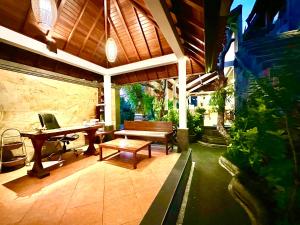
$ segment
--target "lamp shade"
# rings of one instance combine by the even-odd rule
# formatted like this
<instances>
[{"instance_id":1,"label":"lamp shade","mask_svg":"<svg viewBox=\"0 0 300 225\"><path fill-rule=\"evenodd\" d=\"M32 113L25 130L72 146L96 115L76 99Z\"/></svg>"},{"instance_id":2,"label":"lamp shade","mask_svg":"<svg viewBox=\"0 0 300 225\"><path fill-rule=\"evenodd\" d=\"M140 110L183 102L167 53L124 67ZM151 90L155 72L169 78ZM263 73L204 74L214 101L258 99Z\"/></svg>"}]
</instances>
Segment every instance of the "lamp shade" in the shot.
<instances>
[{"instance_id":1,"label":"lamp shade","mask_svg":"<svg viewBox=\"0 0 300 225\"><path fill-rule=\"evenodd\" d=\"M116 60L117 56L117 46L113 38L108 38L106 42L105 50L107 59L110 62L114 62Z\"/></svg>"},{"instance_id":2,"label":"lamp shade","mask_svg":"<svg viewBox=\"0 0 300 225\"><path fill-rule=\"evenodd\" d=\"M57 17L57 10L55 0L31 0L31 4L33 13L35 18L39 25L41 29L45 32L51 29L54 25L56 21Z\"/></svg>"}]
</instances>

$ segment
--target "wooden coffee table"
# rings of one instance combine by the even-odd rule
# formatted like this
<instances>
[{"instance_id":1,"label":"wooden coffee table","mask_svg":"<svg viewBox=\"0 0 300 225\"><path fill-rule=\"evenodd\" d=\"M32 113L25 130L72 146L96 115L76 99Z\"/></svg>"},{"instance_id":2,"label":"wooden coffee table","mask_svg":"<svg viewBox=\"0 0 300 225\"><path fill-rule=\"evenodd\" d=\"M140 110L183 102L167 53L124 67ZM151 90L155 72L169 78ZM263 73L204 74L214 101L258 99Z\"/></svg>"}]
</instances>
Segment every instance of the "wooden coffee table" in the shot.
<instances>
[{"instance_id":1,"label":"wooden coffee table","mask_svg":"<svg viewBox=\"0 0 300 225\"><path fill-rule=\"evenodd\" d=\"M142 150L143 148L148 146L148 154L150 159L151 157L151 141L136 140L130 139L125 139L119 138L103 143L99 144L99 157L100 161L112 156L113 155L117 154L121 151L129 152L133 153L133 165L134 169L136 169L137 161L136 155L138 151ZM118 150L118 152L111 154L105 157L102 156L102 148L106 148Z\"/></svg>"}]
</instances>

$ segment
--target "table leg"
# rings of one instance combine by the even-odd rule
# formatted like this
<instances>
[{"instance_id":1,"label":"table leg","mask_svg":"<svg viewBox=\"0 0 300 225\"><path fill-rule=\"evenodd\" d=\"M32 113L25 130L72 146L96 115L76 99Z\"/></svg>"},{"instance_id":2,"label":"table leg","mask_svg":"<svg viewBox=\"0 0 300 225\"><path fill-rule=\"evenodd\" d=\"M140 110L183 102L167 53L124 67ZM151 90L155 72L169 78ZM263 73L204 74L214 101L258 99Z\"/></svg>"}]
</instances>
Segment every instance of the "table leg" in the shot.
<instances>
[{"instance_id":1,"label":"table leg","mask_svg":"<svg viewBox=\"0 0 300 225\"><path fill-rule=\"evenodd\" d=\"M96 130L91 130L87 131L88 141L89 139L89 145L87 151L84 152L85 155L95 155L96 151L95 146L94 148L95 136Z\"/></svg>"},{"instance_id":2,"label":"table leg","mask_svg":"<svg viewBox=\"0 0 300 225\"><path fill-rule=\"evenodd\" d=\"M150 159L151 157L151 144L149 144L148 147L148 155Z\"/></svg>"},{"instance_id":3,"label":"table leg","mask_svg":"<svg viewBox=\"0 0 300 225\"><path fill-rule=\"evenodd\" d=\"M34 149L34 163L32 169L32 170L27 171L28 175L31 176L35 176L39 178L42 178L50 175L50 172L44 169L41 160L41 150L43 145L45 141L45 139L31 139Z\"/></svg>"},{"instance_id":4,"label":"table leg","mask_svg":"<svg viewBox=\"0 0 300 225\"><path fill-rule=\"evenodd\" d=\"M102 147L100 145L99 150L99 160L102 161L103 159L102 151Z\"/></svg>"},{"instance_id":5,"label":"table leg","mask_svg":"<svg viewBox=\"0 0 300 225\"><path fill-rule=\"evenodd\" d=\"M134 167L135 170L137 167L137 157L136 156L137 154L135 150L133 153L133 157L134 163L133 161Z\"/></svg>"}]
</instances>

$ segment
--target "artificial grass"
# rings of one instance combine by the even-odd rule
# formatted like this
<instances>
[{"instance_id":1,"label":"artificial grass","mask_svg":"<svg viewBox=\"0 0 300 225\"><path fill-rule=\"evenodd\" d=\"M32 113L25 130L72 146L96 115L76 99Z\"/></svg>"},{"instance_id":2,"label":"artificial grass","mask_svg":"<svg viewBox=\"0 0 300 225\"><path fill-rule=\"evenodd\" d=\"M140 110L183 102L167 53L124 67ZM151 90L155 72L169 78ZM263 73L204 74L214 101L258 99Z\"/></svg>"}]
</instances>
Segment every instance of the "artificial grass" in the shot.
<instances>
[{"instance_id":1,"label":"artificial grass","mask_svg":"<svg viewBox=\"0 0 300 225\"><path fill-rule=\"evenodd\" d=\"M195 166L189 194L184 218L183 225L249 225L251 224L247 214L241 207L232 197L228 191L228 185L231 179L231 175L226 172L218 163L218 159L225 149L225 147L216 147L208 146L197 143L190 146L193 150L192 159L195 163Z\"/></svg>"}]
</instances>

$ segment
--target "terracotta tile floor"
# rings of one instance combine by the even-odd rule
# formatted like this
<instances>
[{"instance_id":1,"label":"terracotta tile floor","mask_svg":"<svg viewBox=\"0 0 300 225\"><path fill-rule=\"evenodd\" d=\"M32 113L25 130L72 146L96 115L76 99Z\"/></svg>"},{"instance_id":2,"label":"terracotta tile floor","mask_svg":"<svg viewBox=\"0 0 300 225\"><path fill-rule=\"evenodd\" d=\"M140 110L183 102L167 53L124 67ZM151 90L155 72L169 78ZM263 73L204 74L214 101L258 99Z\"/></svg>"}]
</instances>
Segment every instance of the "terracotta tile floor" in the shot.
<instances>
[{"instance_id":1,"label":"terracotta tile floor","mask_svg":"<svg viewBox=\"0 0 300 225\"><path fill-rule=\"evenodd\" d=\"M62 167L51 170L51 175L43 179L32 178L25 174L29 167L24 167L15 171L0 174L0 224L29 225L35 225L39 224L43 225L68 224L74 225L79 224L96 225L134 225L139 224L180 155L173 152L166 156L162 145L152 145L152 158L148 159L147 150L138 151L138 159L137 170L132 168L131 153L121 153L121 154L102 162L98 161L98 156L94 156L86 157L81 155L77 158L70 152L64 154L65 163ZM103 154L109 154L110 150L105 150Z\"/></svg>"}]
</instances>

